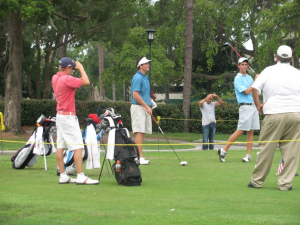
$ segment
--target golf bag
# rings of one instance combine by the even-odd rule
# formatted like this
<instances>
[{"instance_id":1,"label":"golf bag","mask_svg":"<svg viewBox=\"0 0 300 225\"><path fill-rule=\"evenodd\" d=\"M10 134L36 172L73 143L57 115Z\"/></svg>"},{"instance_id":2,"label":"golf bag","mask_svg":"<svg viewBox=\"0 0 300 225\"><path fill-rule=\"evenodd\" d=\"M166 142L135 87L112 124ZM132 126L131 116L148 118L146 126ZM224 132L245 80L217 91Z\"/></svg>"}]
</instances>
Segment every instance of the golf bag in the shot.
<instances>
[{"instance_id":1,"label":"golf bag","mask_svg":"<svg viewBox=\"0 0 300 225\"><path fill-rule=\"evenodd\" d=\"M109 134L108 141L108 153L107 158L111 160L114 158L115 162L120 161L121 169L116 169L116 163L113 164L113 170L115 171L115 175L116 181L120 184L127 186L140 186L142 181L141 173L139 167L139 151L135 143L130 137L129 133L127 129L123 127L123 125L120 114L115 114L114 110L113 108L109 108L104 111L104 113L100 116L101 122L97 127L98 130L103 130Z\"/></svg>"},{"instance_id":2,"label":"golf bag","mask_svg":"<svg viewBox=\"0 0 300 225\"><path fill-rule=\"evenodd\" d=\"M64 158L64 166L65 172L69 175L73 175L77 172L76 167L74 160L74 151L66 150L65 150L63 154ZM85 128L84 132L82 132L84 147L82 154L82 166L87 161L89 154L88 147L86 144L86 139L88 135L87 128L87 127L91 125L94 127L92 128L93 130L95 125L94 122L91 118L86 118L85 121ZM58 170L57 175L60 175L60 173Z\"/></svg>"},{"instance_id":3,"label":"golf bag","mask_svg":"<svg viewBox=\"0 0 300 225\"><path fill-rule=\"evenodd\" d=\"M39 155L47 156L51 154L57 152L53 142L52 134L56 132L55 122L57 118L53 117L46 118L42 115L37 121L37 124L25 146L21 148L13 155L11 159L12 163L12 167L15 169L23 169L27 166L31 167L35 164L37 160ZM45 141L48 144L44 144Z\"/></svg>"},{"instance_id":4,"label":"golf bag","mask_svg":"<svg viewBox=\"0 0 300 225\"><path fill-rule=\"evenodd\" d=\"M126 130L122 128L117 128L115 135L115 153L114 151L115 162L120 161L121 166L121 170L119 172L116 168L116 163L113 164L113 168L115 172L115 177L118 183L126 186L140 186L142 181L141 173L139 167L139 151L135 143L127 134ZM123 147L122 144L127 144Z\"/></svg>"},{"instance_id":5,"label":"golf bag","mask_svg":"<svg viewBox=\"0 0 300 225\"><path fill-rule=\"evenodd\" d=\"M69 175L73 175L77 172L74 160L74 151L66 150L63 152L64 162L64 166L65 172ZM83 166L88 157L88 154L86 145L84 145L84 148L82 154L82 164ZM57 175L60 175L60 173L58 170Z\"/></svg>"}]
</instances>

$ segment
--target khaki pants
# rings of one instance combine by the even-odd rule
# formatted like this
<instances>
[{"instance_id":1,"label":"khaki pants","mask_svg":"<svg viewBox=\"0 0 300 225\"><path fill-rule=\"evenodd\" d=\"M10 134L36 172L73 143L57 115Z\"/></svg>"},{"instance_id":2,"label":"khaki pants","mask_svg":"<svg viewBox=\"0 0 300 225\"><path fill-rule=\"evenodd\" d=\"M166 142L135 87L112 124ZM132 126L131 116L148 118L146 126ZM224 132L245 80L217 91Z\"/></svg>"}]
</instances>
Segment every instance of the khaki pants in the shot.
<instances>
[{"instance_id":1,"label":"khaki pants","mask_svg":"<svg viewBox=\"0 0 300 225\"><path fill-rule=\"evenodd\" d=\"M257 154L257 158L256 163L254 170L252 174L251 181L254 187L261 187L267 176L270 170L277 145L279 142L279 146L284 162L284 167L281 173L278 177L278 185L281 190L288 190L292 186L291 182L295 176L298 166L299 162L300 150L300 141L292 141L300 139L300 113L284 113L282 114L266 115L262 123L262 127L260 135L259 141L267 141L259 144L259 150ZM277 140L288 140L286 141L280 142ZM273 142L267 142L269 141L275 141Z\"/></svg>"}]
</instances>

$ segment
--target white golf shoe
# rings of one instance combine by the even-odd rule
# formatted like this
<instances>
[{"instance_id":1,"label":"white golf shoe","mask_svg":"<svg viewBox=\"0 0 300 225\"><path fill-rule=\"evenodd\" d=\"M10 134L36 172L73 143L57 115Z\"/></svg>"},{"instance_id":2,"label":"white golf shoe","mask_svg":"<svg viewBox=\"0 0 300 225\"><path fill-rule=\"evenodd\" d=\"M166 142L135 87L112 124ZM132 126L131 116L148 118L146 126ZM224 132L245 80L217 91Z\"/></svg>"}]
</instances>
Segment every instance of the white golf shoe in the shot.
<instances>
[{"instance_id":1,"label":"white golf shoe","mask_svg":"<svg viewBox=\"0 0 300 225\"><path fill-rule=\"evenodd\" d=\"M221 149L219 149L217 150L219 157L220 162L225 162L225 157L227 153L227 152L224 151L222 147Z\"/></svg>"},{"instance_id":2,"label":"white golf shoe","mask_svg":"<svg viewBox=\"0 0 300 225\"><path fill-rule=\"evenodd\" d=\"M140 165L149 165L150 161L149 160L145 160L145 158L144 157L140 157Z\"/></svg>"},{"instance_id":3,"label":"white golf shoe","mask_svg":"<svg viewBox=\"0 0 300 225\"><path fill-rule=\"evenodd\" d=\"M71 177L66 174L62 174L61 176L60 174L59 183L59 184L63 184L76 183L76 179L71 178Z\"/></svg>"},{"instance_id":4,"label":"white golf shoe","mask_svg":"<svg viewBox=\"0 0 300 225\"><path fill-rule=\"evenodd\" d=\"M246 162L246 163L250 162L251 156L252 155L247 154L243 159L242 157L242 162Z\"/></svg>"},{"instance_id":5,"label":"white golf shoe","mask_svg":"<svg viewBox=\"0 0 300 225\"><path fill-rule=\"evenodd\" d=\"M77 175L77 179L76 184L79 185L94 185L99 184L99 181L97 180L90 179L90 178L84 175Z\"/></svg>"}]
</instances>

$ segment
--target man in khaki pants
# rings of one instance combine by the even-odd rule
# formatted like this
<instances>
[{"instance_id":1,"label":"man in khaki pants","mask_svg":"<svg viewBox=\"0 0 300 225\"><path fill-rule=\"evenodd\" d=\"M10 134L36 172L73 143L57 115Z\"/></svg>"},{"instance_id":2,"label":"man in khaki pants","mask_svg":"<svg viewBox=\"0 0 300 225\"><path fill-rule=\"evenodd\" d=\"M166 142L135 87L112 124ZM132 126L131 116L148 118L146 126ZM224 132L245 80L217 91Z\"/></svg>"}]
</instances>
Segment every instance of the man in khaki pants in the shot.
<instances>
[{"instance_id":1,"label":"man in khaki pants","mask_svg":"<svg viewBox=\"0 0 300 225\"><path fill-rule=\"evenodd\" d=\"M300 141L294 141L300 138L300 71L290 65L292 58L292 51L289 46L283 45L278 48L277 53L277 64L266 68L262 72L258 77L252 87L253 96L255 104L260 114L264 113L266 115L263 121L259 140L264 142L259 144L259 150L255 167L248 187L255 188L261 188L270 170L276 148L278 143L285 165L278 177L278 185L281 191L287 191L292 190L292 181L296 173L298 167L300 152ZM263 91L263 105L259 99L259 94Z\"/></svg>"}]
</instances>

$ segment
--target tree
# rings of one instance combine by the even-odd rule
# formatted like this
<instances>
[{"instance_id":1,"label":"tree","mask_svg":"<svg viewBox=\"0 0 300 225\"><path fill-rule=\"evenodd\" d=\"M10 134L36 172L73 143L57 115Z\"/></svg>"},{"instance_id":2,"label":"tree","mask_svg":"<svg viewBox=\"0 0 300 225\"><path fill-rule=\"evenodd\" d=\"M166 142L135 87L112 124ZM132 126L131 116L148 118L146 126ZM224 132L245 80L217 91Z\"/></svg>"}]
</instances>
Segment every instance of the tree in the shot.
<instances>
[{"instance_id":1,"label":"tree","mask_svg":"<svg viewBox=\"0 0 300 225\"><path fill-rule=\"evenodd\" d=\"M8 30L8 35L10 39L9 52L9 57L7 75L5 93L4 121L7 130L15 134L22 133L21 124L21 104L22 92L19 90L22 90L21 71L22 55L23 57L22 46L22 23L21 14L20 10L13 12L9 11L6 17L6 22Z\"/></svg>"},{"instance_id":2,"label":"tree","mask_svg":"<svg viewBox=\"0 0 300 225\"><path fill-rule=\"evenodd\" d=\"M186 32L185 43L186 43L185 50L185 59L184 76L184 80L183 101L183 111L186 119L184 123L184 132L189 132L189 127L190 109L191 85L192 69L192 57L193 29L193 0L186 0Z\"/></svg>"},{"instance_id":3,"label":"tree","mask_svg":"<svg viewBox=\"0 0 300 225\"><path fill-rule=\"evenodd\" d=\"M42 15L46 15L49 10L46 0L36 1L31 1L27 0L21 1L8 0L6 1L1 1L0 6L0 15L6 19L6 23L9 40L9 56L7 73L5 93L4 122L7 130L14 134L18 134L23 132L21 125L21 103L22 93L21 64L23 60L23 38L22 33L25 22L29 20L34 21Z\"/></svg>"},{"instance_id":4,"label":"tree","mask_svg":"<svg viewBox=\"0 0 300 225\"><path fill-rule=\"evenodd\" d=\"M105 91L104 86L102 75L104 70L104 54L103 47L100 42L99 44L98 42L98 49L99 65L99 79L100 95L100 99L103 100L104 100L105 95Z\"/></svg>"}]
</instances>

